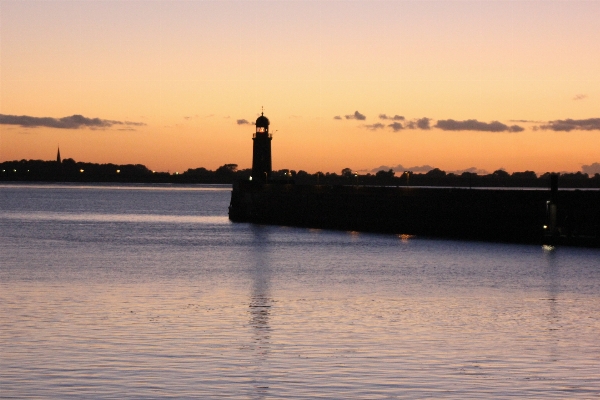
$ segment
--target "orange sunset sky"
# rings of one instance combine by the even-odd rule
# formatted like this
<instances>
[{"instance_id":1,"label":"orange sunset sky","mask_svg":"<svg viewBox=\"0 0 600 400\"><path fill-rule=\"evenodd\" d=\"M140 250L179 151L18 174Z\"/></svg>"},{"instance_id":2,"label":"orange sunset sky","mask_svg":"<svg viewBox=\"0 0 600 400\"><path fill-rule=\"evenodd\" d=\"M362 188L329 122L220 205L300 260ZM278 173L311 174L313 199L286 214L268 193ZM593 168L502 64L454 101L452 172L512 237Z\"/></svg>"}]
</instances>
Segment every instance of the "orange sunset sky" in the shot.
<instances>
[{"instance_id":1,"label":"orange sunset sky","mask_svg":"<svg viewBox=\"0 0 600 400\"><path fill-rule=\"evenodd\" d=\"M102 163L141 164L158 171L181 171L202 166L212 170L228 162L250 168L253 125L263 106L271 122L274 169L340 172L343 167L366 172L382 166L398 169L431 166L448 171L505 169L509 171L577 171L600 161L600 1L102 1L0 1L0 161L20 159L53 159L59 144L63 158Z\"/></svg>"}]
</instances>

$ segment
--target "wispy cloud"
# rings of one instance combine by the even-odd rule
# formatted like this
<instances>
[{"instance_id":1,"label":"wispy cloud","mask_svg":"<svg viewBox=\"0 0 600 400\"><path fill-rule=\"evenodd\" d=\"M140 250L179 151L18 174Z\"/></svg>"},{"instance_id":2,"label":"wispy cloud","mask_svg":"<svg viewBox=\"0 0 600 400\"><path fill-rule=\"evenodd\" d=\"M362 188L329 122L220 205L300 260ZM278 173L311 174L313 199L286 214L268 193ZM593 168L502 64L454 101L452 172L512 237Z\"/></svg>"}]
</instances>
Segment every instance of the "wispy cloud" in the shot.
<instances>
[{"instance_id":1,"label":"wispy cloud","mask_svg":"<svg viewBox=\"0 0 600 400\"><path fill-rule=\"evenodd\" d=\"M334 116L333 119L338 120L342 120L342 117L338 115L339 116Z\"/></svg>"},{"instance_id":2,"label":"wispy cloud","mask_svg":"<svg viewBox=\"0 0 600 400\"><path fill-rule=\"evenodd\" d=\"M42 117L37 117L22 115L21 116L0 114L0 124L7 125L16 125L27 128L33 128L46 127L60 129L79 129L83 128L98 129L102 129L109 128L115 125L138 126L145 126L145 123L138 122L122 121L108 120L97 118L88 118L81 115L74 115L62 118Z\"/></svg>"},{"instance_id":3,"label":"wispy cloud","mask_svg":"<svg viewBox=\"0 0 600 400\"><path fill-rule=\"evenodd\" d=\"M461 174L466 172L470 173L474 173L478 175L486 175L490 173L487 170L474 167L464 169L451 171L446 171L449 173L453 173L457 175L461 175Z\"/></svg>"},{"instance_id":4,"label":"wispy cloud","mask_svg":"<svg viewBox=\"0 0 600 400\"><path fill-rule=\"evenodd\" d=\"M372 170L364 171L370 173L375 174L380 171L389 171L390 169L397 173L401 174L402 172L406 170L401 164L399 164L395 166L382 165L376 168L370 169Z\"/></svg>"},{"instance_id":5,"label":"wispy cloud","mask_svg":"<svg viewBox=\"0 0 600 400\"><path fill-rule=\"evenodd\" d=\"M250 123L248 120L244 119L237 119L236 123L239 125L251 124Z\"/></svg>"},{"instance_id":6,"label":"wispy cloud","mask_svg":"<svg viewBox=\"0 0 600 400\"><path fill-rule=\"evenodd\" d=\"M520 132L525 129L518 125L509 126L498 121L493 121L489 123L483 122L473 119L458 121L451 119L446 120L438 120L435 127L442 130L451 131L474 131L497 132Z\"/></svg>"},{"instance_id":7,"label":"wispy cloud","mask_svg":"<svg viewBox=\"0 0 600 400\"><path fill-rule=\"evenodd\" d=\"M375 123L370 125L365 125L363 126L370 130L374 130L383 129L385 126L383 124L379 123Z\"/></svg>"},{"instance_id":8,"label":"wispy cloud","mask_svg":"<svg viewBox=\"0 0 600 400\"><path fill-rule=\"evenodd\" d=\"M345 118L348 119L365 120L366 118L366 116L357 111L355 111L354 114L349 115L345 115Z\"/></svg>"},{"instance_id":9,"label":"wispy cloud","mask_svg":"<svg viewBox=\"0 0 600 400\"><path fill-rule=\"evenodd\" d=\"M402 164L398 164L394 166L380 165L382 166L372 169L368 172L375 173L381 171L388 171L391 169L400 174L406 171L410 171L414 173L425 173L435 168L429 165L406 167L405 168Z\"/></svg>"},{"instance_id":10,"label":"wispy cloud","mask_svg":"<svg viewBox=\"0 0 600 400\"><path fill-rule=\"evenodd\" d=\"M391 116L389 116L385 114L380 114L379 117L380 119L387 120L401 121L405 120L404 116L397 115Z\"/></svg>"},{"instance_id":11,"label":"wispy cloud","mask_svg":"<svg viewBox=\"0 0 600 400\"><path fill-rule=\"evenodd\" d=\"M425 173L435 169L435 168L429 165L424 165L420 166L415 166L404 169L407 171L411 171L415 173Z\"/></svg>"},{"instance_id":12,"label":"wispy cloud","mask_svg":"<svg viewBox=\"0 0 600 400\"><path fill-rule=\"evenodd\" d=\"M427 130L431 129L430 123L431 119L425 117L423 118L410 120L405 122L406 123L399 122L397 118L395 122L389 124L386 126L396 132L400 131L404 129L416 129ZM396 118L387 118L388 120L390 119L394 120ZM403 116L401 120L406 120ZM380 114L380 118L382 117Z\"/></svg>"},{"instance_id":13,"label":"wispy cloud","mask_svg":"<svg viewBox=\"0 0 600 400\"><path fill-rule=\"evenodd\" d=\"M571 119L559 120L551 121L544 125L539 126L539 129L547 130L560 131L564 131L568 132L574 130L600 130L600 118L591 118L587 119L583 119L577 120Z\"/></svg>"},{"instance_id":14,"label":"wispy cloud","mask_svg":"<svg viewBox=\"0 0 600 400\"><path fill-rule=\"evenodd\" d=\"M578 100L582 100L588 98L588 95L586 94L578 94L573 97L573 100L577 101Z\"/></svg>"}]
</instances>

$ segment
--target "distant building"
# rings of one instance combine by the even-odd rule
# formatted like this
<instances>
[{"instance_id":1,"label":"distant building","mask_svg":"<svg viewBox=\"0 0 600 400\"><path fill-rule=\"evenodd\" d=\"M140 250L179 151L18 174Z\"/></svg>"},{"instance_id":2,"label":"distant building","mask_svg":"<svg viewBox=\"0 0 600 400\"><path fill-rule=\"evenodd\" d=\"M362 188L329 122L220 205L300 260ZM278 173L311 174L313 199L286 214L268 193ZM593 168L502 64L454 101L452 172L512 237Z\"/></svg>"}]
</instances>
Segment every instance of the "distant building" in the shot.
<instances>
[{"instance_id":1,"label":"distant building","mask_svg":"<svg viewBox=\"0 0 600 400\"><path fill-rule=\"evenodd\" d=\"M270 123L267 117L261 111L261 116L258 117L256 121L256 132L253 137L253 150L252 173L251 180L259 182L267 182L271 176L272 172L271 143L272 137L269 133L269 125Z\"/></svg>"},{"instance_id":2,"label":"distant building","mask_svg":"<svg viewBox=\"0 0 600 400\"><path fill-rule=\"evenodd\" d=\"M57 156L56 160L58 164L61 164L61 160L60 149L58 146Z\"/></svg>"}]
</instances>

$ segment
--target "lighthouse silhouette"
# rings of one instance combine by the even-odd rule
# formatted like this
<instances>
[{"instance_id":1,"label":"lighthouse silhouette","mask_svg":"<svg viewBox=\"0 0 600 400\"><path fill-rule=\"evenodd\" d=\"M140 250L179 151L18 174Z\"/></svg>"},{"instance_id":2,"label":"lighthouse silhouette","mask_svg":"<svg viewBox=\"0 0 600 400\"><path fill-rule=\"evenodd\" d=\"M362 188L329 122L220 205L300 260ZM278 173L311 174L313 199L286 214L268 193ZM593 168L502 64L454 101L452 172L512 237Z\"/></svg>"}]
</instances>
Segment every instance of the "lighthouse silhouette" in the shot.
<instances>
[{"instance_id":1,"label":"lighthouse silhouette","mask_svg":"<svg viewBox=\"0 0 600 400\"><path fill-rule=\"evenodd\" d=\"M262 111L260 116L258 117L255 124L256 126L256 132L253 136L253 150L252 173L252 180L256 182L263 182L265 183L270 179L272 171L271 148L271 143L272 137L269 132L269 120Z\"/></svg>"}]
</instances>

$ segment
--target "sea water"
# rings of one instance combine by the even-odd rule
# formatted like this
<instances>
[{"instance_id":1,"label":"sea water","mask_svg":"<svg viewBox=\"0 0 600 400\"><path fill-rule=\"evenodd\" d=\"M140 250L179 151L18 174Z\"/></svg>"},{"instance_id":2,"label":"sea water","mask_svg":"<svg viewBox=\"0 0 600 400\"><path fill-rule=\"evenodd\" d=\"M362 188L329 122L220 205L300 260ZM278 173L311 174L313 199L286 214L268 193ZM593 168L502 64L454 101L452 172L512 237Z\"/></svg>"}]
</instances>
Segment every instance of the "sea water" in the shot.
<instances>
[{"instance_id":1,"label":"sea water","mask_svg":"<svg viewBox=\"0 0 600 400\"><path fill-rule=\"evenodd\" d=\"M0 398L243 398L252 399L308 398L357 399L434 398L593 398L600 395L600 250L439 240L401 235L382 235L232 223L226 218L231 189L227 186L168 186L46 185L0 184Z\"/></svg>"}]
</instances>

